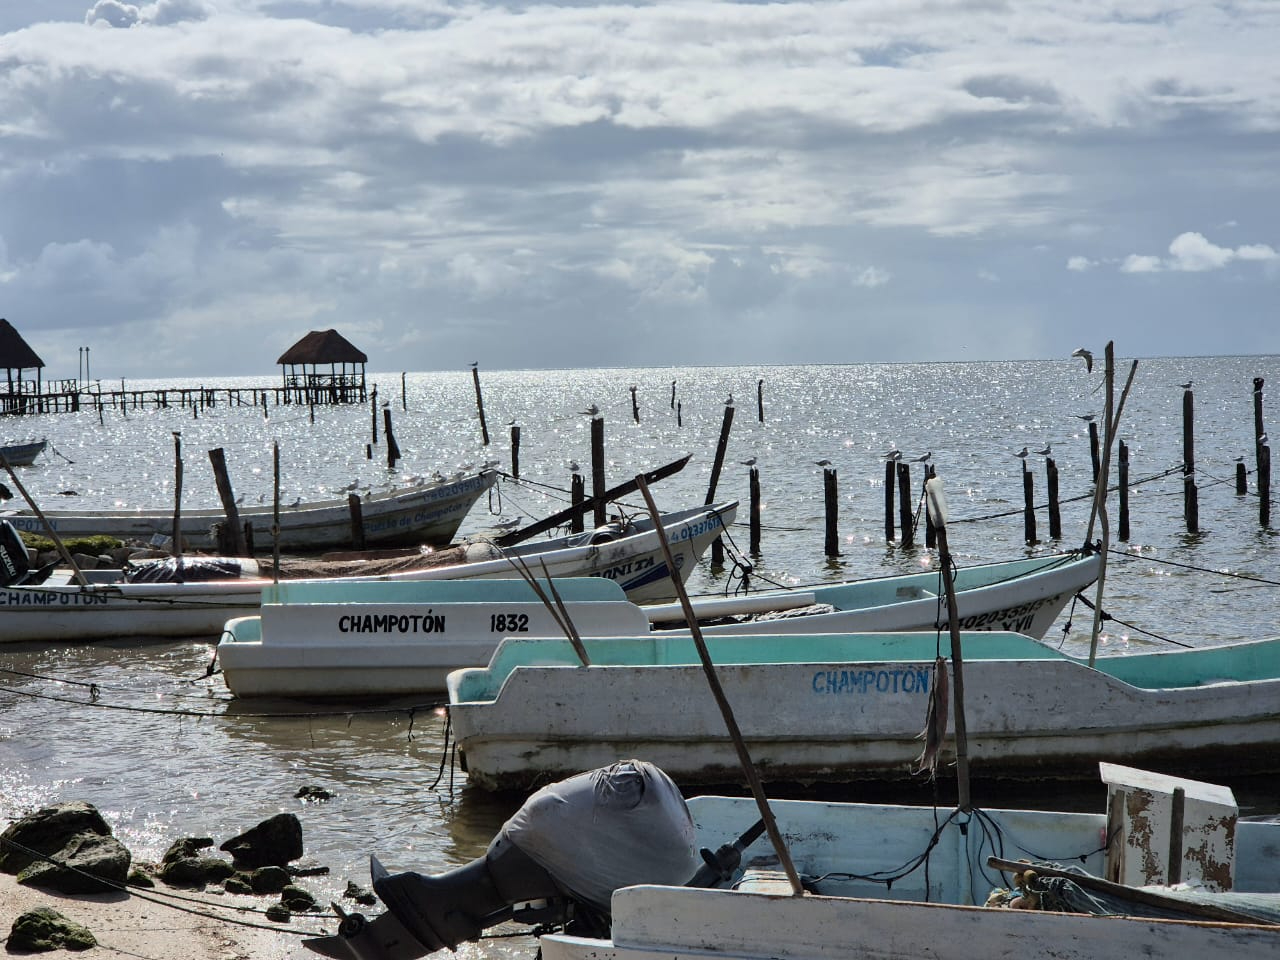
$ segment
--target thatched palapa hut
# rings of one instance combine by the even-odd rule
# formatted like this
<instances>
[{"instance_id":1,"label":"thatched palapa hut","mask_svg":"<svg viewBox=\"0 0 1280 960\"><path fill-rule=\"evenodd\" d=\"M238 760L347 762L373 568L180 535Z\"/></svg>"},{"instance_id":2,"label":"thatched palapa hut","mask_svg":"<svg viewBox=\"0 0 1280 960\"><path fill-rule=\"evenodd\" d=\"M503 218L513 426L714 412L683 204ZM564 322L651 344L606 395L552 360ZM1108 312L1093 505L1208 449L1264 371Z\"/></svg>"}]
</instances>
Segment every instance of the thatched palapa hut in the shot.
<instances>
[{"instance_id":1,"label":"thatched palapa hut","mask_svg":"<svg viewBox=\"0 0 1280 960\"><path fill-rule=\"evenodd\" d=\"M45 364L10 323L6 319L0 318L0 363L6 367L7 377L7 393L0 397L0 413L18 413L25 412L28 402L38 402L42 389L42 371ZM34 381L27 382L26 377L29 370L34 370Z\"/></svg>"},{"instance_id":2,"label":"thatched palapa hut","mask_svg":"<svg viewBox=\"0 0 1280 960\"><path fill-rule=\"evenodd\" d=\"M278 363L282 366L284 402L315 404L363 402L366 398L365 367L368 357L333 329L323 331L312 331L298 341L278 359Z\"/></svg>"}]
</instances>

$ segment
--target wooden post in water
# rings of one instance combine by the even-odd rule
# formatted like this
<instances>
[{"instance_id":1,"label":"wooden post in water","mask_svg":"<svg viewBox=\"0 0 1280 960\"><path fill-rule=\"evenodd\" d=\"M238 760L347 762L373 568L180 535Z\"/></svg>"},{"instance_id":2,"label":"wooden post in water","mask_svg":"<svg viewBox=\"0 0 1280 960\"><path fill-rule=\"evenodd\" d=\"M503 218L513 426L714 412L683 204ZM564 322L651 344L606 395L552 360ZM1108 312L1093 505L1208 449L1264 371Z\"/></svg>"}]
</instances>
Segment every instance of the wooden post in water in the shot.
<instances>
[{"instance_id":1,"label":"wooden post in water","mask_svg":"<svg viewBox=\"0 0 1280 960\"><path fill-rule=\"evenodd\" d=\"M682 403L678 401L676 405L677 425L678 428L682 427Z\"/></svg>"},{"instance_id":2,"label":"wooden post in water","mask_svg":"<svg viewBox=\"0 0 1280 960\"><path fill-rule=\"evenodd\" d=\"M831 467L824 467L823 474L825 514L825 555L829 558L840 556L838 533L838 508L837 475L835 468Z\"/></svg>"},{"instance_id":3,"label":"wooden post in water","mask_svg":"<svg viewBox=\"0 0 1280 960\"><path fill-rule=\"evenodd\" d=\"M489 437L485 415L479 374L477 365L473 363L471 369L473 380L479 419L481 428L483 446L489 446Z\"/></svg>"},{"instance_id":4,"label":"wooden post in water","mask_svg":"<svg viewBox=\"0 0 1280 960\"><path fill-rule=\"evenodd\" d=\"M401 452L393 433L390 407L386 405L383 409L384 431L387 448L387 463L389 468L394 468L397 460L401 458Z\"/></svg>"},{"instance_id":5,"label":"wooden post in water","mask_svg":"<svg viewBox=\"0 0 1280 960\"><path fill-rule=\"evenodd\" d=\"M247 556L247 547L244 540L243 529L239 519L238 509L227 470L224 451L221 447L209 450L209 456L215 478L216 485L226 517L227 529L224 534L229 537L234 549L236 556Z\"/></svg>"},{"instance_id":6,"label":"wooden post in water","mask_svg":"<svg viewBox=\"0 0 1280 960\"><path fill-rule=\"evenodd\" d=\"M406 373L402 372L401 382L402 394L402 410L407 412L407 396Z\"/></svg>"},{"instance_id":7,"label":"wooden post in water","mask_svg":"<svg viewBox=\"0 0 1280 960\"><path fill-rule=\"evenodd\" d=\"M351 528L352 550L365 550L366 544L362 513L362 501L357 493L348 493L348 504Z\"/></svg>"},{"instance_id":8,"label":"wooden post in water","mask_svg":"<svg viewBox=\"0 0 1280 960\"><path fill-rule=\"evenodd\" d=\"M1022 475L1024 499L1024 535L1026 544L1034 544L1038 542L1037 529L1037 524L1034 507L1034 475L1026 466L1024 460L1022 468Z\"/></svg>"},{"instance_id":9,"label":"wooden post in water","mask_svg":"<svg viewBox=\"0 0 1280 960\"><path fill-rule=\"evenodd\" d=\"M1049 533L1050 538L1054 540L1061 540L1061 521L1059 497L1059 475L1055 460L1051 457L1046 457L1046 480L1048 501Z\"/></svg>"},{"instance_id":10,"label":"wooden post in water","mask_svg":"<svg viewBox=\"0 0 1280 960\"><path fill-rule=\"evenodd\" d=\"M709 505L714 502L719 479L725 456L735 409L732 405L728 404L725 408L720 432L714 457L708 489L704 505Z\"/></svg>"},{"instance_id":11,"label":"wooden post in water","mask_svg":"<svg viewBox=\"0 0 1280 960\"><path fill-rule=\"evenodd\" d=\"M914 529L911 493L910 470L910 464L898 461L896 467L898 488L899 514L899 526L900 530L899 543L900 547L909 547L913 545L914 539Z\"/></svg>"},{"instance_id":12,"label":"wooden post in water","mask_svg":"<svg viewBox=\"0 0 1280 960\"><path fill-rule=\"evenodd\" d=\"M671 400L670 404L672 410L675 410L677 406L676 395L676 387L677 381L673 380L671 383Z\"/></svg>"},{"instance_id":13,"label":"wooden post in water","mask_svg":"<svg viewBox=\"0 0 1280 960\"><path fill-rule=\"evenodd\" d=\"M1194 428L1194 400L1192 390L1188 388L1183 391L1183 436L1184 518L1187 532L1193 534L1198 533L1198 492L1195 481Z\"/></svg>"},{"instance_id":14,"label":"wooden post in water","mask_svg":"<svg viewBox=\"0 0 1280 960\"><path fill-rule=\"evenodd\" d=\"M273 510L271 532L273 543L273 581L279 583L280 557L280 533L279 512L280 490L280 472L279 445L278 441L273 441Z\"/></svg>"},{"instance_id":15,"label":"wooden post in water","mask_svg":"<svg viewBox=\"0 0 1280 960\"><path fill-rule=\"evenodd\" d=\"M705 505L709 505L714 502L720 474L722 470L735 409L732 403L727 403L724 411L721 429L714 458ZM722 567L724 562L724 548L722 536L717 536L711 543L711 565L713 569Z\"/></svg>"},{"instance_id":16,"label":"wooden post in water","mask_svg":"<svg viewBox=\"0 0 1280 960\"><path fill-rule=\"evenodd\" d=\"M581 474L574 472L571 477L571 506L580 507L585 499L585 483ZM584 518L582 510L576 510L572 515L570 521L570 533L580 533L584 531Z\"/></svg>"},{"instance_id":17,"label":"wooden post in water","mask_svg":"<svg viewBox=\"0 0 1280 960\"><path fill-rule=\"evenodd\" d=\"M1088 428L1090 443L1093 482L1097 484L1100 471L1100 448L1098 426L1094 423L1090 421Z\"/></svg>"},{"instance_id":18,"label":"wooden post in water","mask_svg":"<svg viewBox=\"0 0 1280 960\"><path fill-rule=\"evenodd\" d=\"M1260 524L1266 529L1270 524L1270 453L1269 446L1264 443L1260 446L1258 458L1258 483L1260 507Z\"/></svg>"},{"instance_id":19,"label":"wooden post in water","mask_svg":"<svg viewBox=\"0 0 1280 960\"><path fill-rule=\"evenodd\" d=\"M1130 460L1128 448L1124 441L1118 441L1118 486L1119 506L1118 537L1121 542L1128 542L1130 537L1129 497L1128 493Z\"/></svg>"},{"instance_id":20,"label":"wooden post in water","mask_svg":"<svg viewBox=\"0 0 1280 960\"><path fill-rule=\"evenodd\" d=\"M183 482L183 465L181 445L181 433L173 430L175 463L175 492L174 513L172 531L172 554L177 559L179 571L181 569L182 551L181 520L181 506Z\"/></svg>"},{"instance_id":21,"label":"wooden post in water","mask_svg":"<svg viewBox=\"0 0 1280 960\"><path fill-rule=\"evenodd\" d=\"M1253 395L1256 469L1260 516L1260 525L1265 528L1269 526L1270 518L1270 458L1263 416L1263 396L1264 378L1253 378Z\"/></svg>"},{"instance_id":22,"label":"wooden post in water","mask_svg":"<svg viewBox=\"0 0 1280 960\"><path fill-rule=\"evenodd\" d=\"M637 399L637 386L630 386L631 404L633 415L633 420L636 424L640 424L640 418Z\"/></svg>"},{"instance_id":23,"label":"wooden post in water","mask_svg":"<svg viewBox=\"0 0 1280 960\"><path fill-rule=\"evenodd\" d=\"M378 393L376 383L370 393L371 428L372 444L376 447L379 438L378 415L378 406L377 399Z\"/></svg>"},{"instance_id":24,"label":"wooden post in water","mask_svg":"<svg viewBox=\"0 0 1280 960\"><path fill-rule=\"evenodd\" d=\"M1235 468L1235 491L1238 496L1242 496L1247 495L1247 469L1242 460L1237 460Z\"/></svg>"},{"instance_id":25,"label":"wooden post in water","mask_svg":"<svg viewBox=\"0 0 1280 960\"><path fill-rule=\"evenodd\" d=\"M604 441L604 418L598 415L591 418L591 441L592 493L594 509L593 520L595 527L603 526L607 520L606 504L604 494L606 487Z\"/></svg>"},{"instance_id":26,"label":"wooden post in water","mask_svg":"<svg viewBox=\"0 0 1280 960\"><path fill-rule=\"evenodd\" d=\"M896 477L895 460L888 460L885 465L884 482L884 527L886 542L893 542L895 533L894 518L894 490Z\"/></svg>"},{"instance_id":27,"label":"wooden post in water","mask_svg":"<svg viewBox=\"0 0 1280 960\"><path fill-rule=\"evenodd\" d=\"M761 526L761 506L759 472L757 468L753 466L749 470L750 523L749 544L750 553L754 556L759 556L760 552Z\"/></svg>"},{"instance_id":28,"label":"wooden post in water","mask_svg":"<svg viewBox=\"0 0 1280 960\"><path fill-rule=\"evenodd\" d=\"M513 478L519 479L520 473L520 465L519 458L521 438L521 427L518 425L512 425L510 430L511 456L511 470Z\"/></svg>"},{"instance_id":29,"label":"wooden post in water","mask_svg":"<svg viewBox=\"0 0 1280 960\"><path fill-rule=\"evenodd\" d=\"M925 513L926 548L931 549L937 547L937 530L931 512L926 508ZM927 493L929 480L936 476L936 469L926 462L922 484L922 499Z\"/></svg>"},{"instance_id":30,"label":"wooden post in water","mask_svg":"<svg viewBox=\"0 0 1280 960\"><path fill-rule=\"evenodd\" d=\"M765 419L763 399L763 384L764 380L762 378L757 381L757 396L758 418L758 422L764 423Z\"/></svg>"}]
</instances>

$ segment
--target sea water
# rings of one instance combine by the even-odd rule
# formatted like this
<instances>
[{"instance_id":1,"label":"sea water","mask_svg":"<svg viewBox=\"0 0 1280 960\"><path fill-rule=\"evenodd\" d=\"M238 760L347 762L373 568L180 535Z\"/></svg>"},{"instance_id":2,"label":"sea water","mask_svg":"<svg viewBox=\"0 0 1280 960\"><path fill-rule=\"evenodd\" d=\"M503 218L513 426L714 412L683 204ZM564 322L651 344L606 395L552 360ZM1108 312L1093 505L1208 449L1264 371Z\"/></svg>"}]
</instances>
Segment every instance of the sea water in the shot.
<instances>
[{"instance_id":1,"label":"sea water","mask_svg":"<svg viewBox=\"0 0 1280 960\"><path fill-rule=\"evenodd\" d=\"M898 450L906 463L926 455L946 488L949 548L959 565L1055 552L1080 546L1089 528L1092 472L1087 416L1102 421L1106 392L1100 369L1065 360L1036 362L486 371L480 376L489 444L484 444L471 371L375 374L377 405L106 409L7 420L7 442L46 437L51 448L18 478L43 508L173 509L177 458L182 457L182 504L187 509L219 503L207 451L223 448L234 493L246 503L270 503L276 495L276 453L281 504L374 491L492 462L507 475L469 514L460 535L480 536L519 516L523 524L567 507L573 461L590 480L590 405L603 416L608 486L691 453L687 467L650 488L662 510L704 503L728 404L734 412L716 497L742 500L723 570L701 564L689 581L695 595L739 589L744 572L754 586L809 584L924 570L934 559L920 527L910 548L885 534L885 455ZM138 859L155 859L178 836L207 836L219 843L277 812L294 811L303 823L307 859L331 871L307 882L325 903L353 880L366 884L371 851L393 870L439 871L476 857L521 799L473 791L451 761L442 714L429 699L386 705L261 704L233 701L211 666L213 643L206 641L0 645L0 820L58 800L82 799L97 805ZM1261 527L1254 474L1253 378L1277 383L1277 357L1141 359L1117 431L1130 449L1130 540L1117 540L1118 501L1113 493L1102 650L1109 653L1212 644L1273 634L1280 556L1273 529ZM1183 514L1184 388L1192 381L1200 531L1188 534ZM1046 640L1074 654L1086 651L1093 613L1079 603L1065 612ZM837 474L839 557L824 556L823 459ZM1063 537L1049 540L1044 449L1050 446L1059 473ZM760 555L748 554L748 460L760 474ZM533 956L532 940L521 938L467 945L468 956ZM1038 543L1024 542L1023 469L1034 476ZM868 785L822 791L852 799L892 799L885 790ZM382 409L389 410L402 460L388 468ZM211 380L128 382L127 389L214 385ZM1055 806L1061 795L1029 793L1015 797L1019 805ZM304 802L294 796L303 785L330 790L327 802ZM520 427L519 482L512 477L511 427ZM1236 461L1249 468L1249 492L1235 493ZM1132 360L1120 360L1113 392L1118 403ZM266 376L219 382L218 386L272 386ZM1011 805L1003 794L974 798L987 807ZM912 463L913 510L924 470ZM643 514L643 499L634 494L623 509ZM1089 808L1101 810L1101 791L1085 797ZM1266 805L1266 785L1248 801Z\"/></svg>"}]
</instances>

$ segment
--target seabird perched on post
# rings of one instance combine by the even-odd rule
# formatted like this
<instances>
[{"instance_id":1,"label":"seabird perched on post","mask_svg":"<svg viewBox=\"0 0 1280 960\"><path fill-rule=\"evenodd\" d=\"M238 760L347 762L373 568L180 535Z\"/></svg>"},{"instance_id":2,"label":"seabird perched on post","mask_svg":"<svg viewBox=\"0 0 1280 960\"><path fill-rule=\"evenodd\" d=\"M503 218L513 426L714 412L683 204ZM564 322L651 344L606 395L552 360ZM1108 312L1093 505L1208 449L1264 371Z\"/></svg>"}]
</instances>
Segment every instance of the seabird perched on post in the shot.
<instances>
[{"instance_id":1,"label":"seabird perched on post","mask_svg":"<svg viewBox=\"0 0 1280 960\"><path fill-rule=\"evenodd\" d=\"M740 462L742 465L753 466L757 463L757 458L754 456Z\"/></svg>"},{"instance_id":2,"label":"seabird perched on post","mask_svg":"<svg viewBox=\"0 0 1280 960\"><path fill-rule=\"evenodd\" d=\"M1025 460L1025 458L1030 454L1028 449L1025 445L1020 451L1014 454L1015 457Z\"/></svg>"},{"instance_id":3,"label":"seabird perched on post","mask_svg":"<svg viewBox=\"0 0 1280 960\"><path fill-rule=\"evenodd\" d=\"M913 459L912 462L919 463L927 463L931 457L931 450L922 455Z\"/></svg>"}]
</instances>

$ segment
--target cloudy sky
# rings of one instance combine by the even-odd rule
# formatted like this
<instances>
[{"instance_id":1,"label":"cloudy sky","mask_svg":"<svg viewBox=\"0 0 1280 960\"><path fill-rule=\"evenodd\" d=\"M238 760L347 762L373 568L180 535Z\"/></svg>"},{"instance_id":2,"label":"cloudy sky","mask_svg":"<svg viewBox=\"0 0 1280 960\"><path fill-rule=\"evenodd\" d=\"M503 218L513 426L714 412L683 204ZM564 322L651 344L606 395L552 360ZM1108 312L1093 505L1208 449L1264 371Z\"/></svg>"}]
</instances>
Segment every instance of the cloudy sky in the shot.
<instances>
[{"instance_id":1,"label":"cloudy sky","mask_svg":"<svg viewBox=\"0 0 1280 960\"><path fill-rule=\"evenodd\" d=\"M1280 1L1267 0L826 0L822 2L466 2L462 0L41 0L0 2L0 310L46 361L45 377L75 376L87 345L96 377L275 373L277 355L309 330L336 328L369 355L371 371L564 366L1052 358L1114 340L1121 356L1280 353Z\"/></svg>"}]
</instances>

